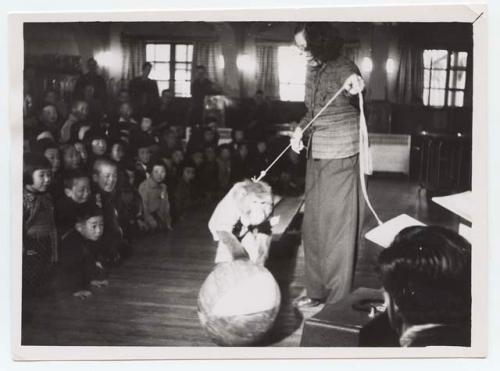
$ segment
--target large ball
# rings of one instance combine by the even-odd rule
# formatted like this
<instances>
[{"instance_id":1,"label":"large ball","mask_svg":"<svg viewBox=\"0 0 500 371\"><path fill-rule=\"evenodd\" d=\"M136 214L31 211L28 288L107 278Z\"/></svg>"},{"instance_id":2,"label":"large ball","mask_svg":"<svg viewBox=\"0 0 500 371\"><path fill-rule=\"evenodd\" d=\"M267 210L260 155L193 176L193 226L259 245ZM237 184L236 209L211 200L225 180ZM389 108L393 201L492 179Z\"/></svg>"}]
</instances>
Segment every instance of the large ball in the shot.
<instances>
[{"instance_id":1,"label":"large ball","mask_svg":"<svg viewBox=\"0 0 500 371\"><path fill-rule=\"evenodd\" d=\"M251 345L259 342L272 326L279 310L281 299L279 287L272 275L266 268L248 261L237 260L231 262L219 263L206 279L200 290L198 300L198 314L202 325L217 344L228 346L238 346Z\"/></svg>"}]
</instances>

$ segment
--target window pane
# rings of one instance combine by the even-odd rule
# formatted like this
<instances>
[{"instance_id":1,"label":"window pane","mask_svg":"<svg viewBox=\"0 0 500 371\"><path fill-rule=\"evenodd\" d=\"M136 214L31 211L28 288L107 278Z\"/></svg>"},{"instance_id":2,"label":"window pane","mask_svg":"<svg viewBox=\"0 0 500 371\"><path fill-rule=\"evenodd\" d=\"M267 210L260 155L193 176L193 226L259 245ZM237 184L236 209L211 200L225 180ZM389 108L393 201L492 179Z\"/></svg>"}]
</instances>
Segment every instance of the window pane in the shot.
<instances>
[{"instance_id":1,"label":"window pane","mask_svg":"<svg viewBox=\"0 0 500 371\"><path fill-rule=\"evenodd\" d=\"M451 88L460 89L465 89L466 76L466 72L462 70L451 70L450 73L449 86L447 87Z\"/></svg>"},{"instance_id":2,"label":"window pane","mask_svg":"<svg viewBox=\"0 0 500 371\"><path fill-rule=\"evenodd\" d=\"M431 89L430 92L429 104L433 106L444 106L445 100L444 102L445 94L445 90L443 89Z\"/></svg>"},{"instance_id":3,"label":"window pane","mask_svg":"<svg viewBox=\"0 0 500 371\"><path fill-rule=\"evenodd\" d=\"M451 57L451 66L456 67L466 67L467 63L467 57L468 53L466 52L452 52Z\"/></svg>"},{"instance_id":4,"label":"window pane","mask_svg":"<svg viewBox=\"0 0 500 371\"><path fill-rule=\"evenodd\" d=\"M303 85L297 84L280 84L280 99L286 101L304 101L305 92L304 87Z\"/></svg>"},{"instance_id":5,"label":"window pane","mask_svg":"<svg viewBox=\"0 0 500 371\"><path fill-rule=\"evenodd\" d=\"M158 87L160 94L163 90L168 89L169 89L169 81L165 81L159 80L157 82Z\"/></svg>"},{"instance_id":6,"label":"window pane","mask_svg":"<svg viewBox=\"0 0 500 371\"><path fill-rule=\"evenodd\" d=\"M423 92L423 104L425 105L429 105L429 89L427 88L425 88Z\"/></svg>"},{"instance_id":7,"label":"window pane","mask_svg":"<svg viewBox=\"0 0 500 371\"><path fill-rule=\"evenodd\" d=\"M446 69L448 66L448 54L447 50L433 50L432 63L432 68L442 69Z\"/></svg>"},{"instance_id":8,"label":"window pane","mask_svg":"<svg viewBox=\"0 0 500 371\"><path fill-rule=\"evenodd\" d=\"M448 106L454 106L461 107L463 106L464 96L464 92L462 91L449 91L448 96Z\"/></svg>"},{"instance_id":9,"label":"window pane","mask_svg":"<svg viewBox=\"0 0 500 371\"><path fill-rule=\"evenodd\" d=\"M178 44L176 46L176 61L183 62L187 62L192 61L192 45Z\"/></svg>"},{"instance_id":10,"label":"window pane","mask_svg":"<svg viewBox=\"0 0 500 371\"><path fill-rule=\"evenodd\" d=\"M189 72L185 70L181 69L179 69L175 71L175 80L189 81L191 77Z\"/></svg>"},{"instance_id":11,"label":"window pane","mask_svg":"<svg viewBox=\"0 0 500 371\"><path fill-rule=\"evenodd\" d=\"M151 62L155 60L155 45L153 44L146 44L146 61L150 61Z\"/></svg>"},{"instance_id":12,"label":"window pane","mask_svg":"<svg viewBox=\"0 0 500 371\"><path fill-rule=\"evenodd\" d=\"M446 69L448 64L448 54L447 50L437 50L431 49L433 50L425 50L423 55L424 57L424 68L441 69Z\"/></svg>"},{"instance_id":13,"label":"window pane","mask_svg":"<svg viewBox=\"0 0 500 371\"><path fill-rule=\"evenodd\" d=\"M176 81L175 84L175 96L185 97L189 97L190 95L190 83L185 81Z\"/></svg>"},{"instance_id":14,"label":"window pane","mask_svg":"<svg viewBox=\"0 0 500 371\"><path fill-rule=\"evenodd\" d=\"M428 69L430 69L431 65L432 55L432 50L424 50L423 56L424 58L424 67Z\"/></svg>"},{"instance_id":15,"label":"window pane","mask_svg":"<svg viewBox=\"0 0 500 371\"><path fill-rule=\"evenodd\" d=\"M439 88L444 89L446 86L446 71L436 70L432 70L431 79L431 88Z\"/></svg>"},{"instance_id":16,"label":"window pane","mask_svg":"<svg viewBox=\"0 0 500 371\"><path fill-rule=\"evenodd\" d=\"M430 84L429 82L430 76L430 70L428 69L424 69L424 78L423 82L424 84L424 88L428 88Z\"/></svg>"},{"instance_id":17,"label":"window pane","mask_svg":"<svg viewBox=\"0 0 500 371\"><path fill-rule=\"evenodd\" d=\"M171 47L170 49L170 44L157 44L156 47L156 54L155 59L158 61L162 61L169 62L170 60L170 53Z\"/></svg>"},{"instance_id":18,"label":"window pane","mask_svg":"<svg viewBox=\"0 0 500 371\"><path fill-rule=\"evenodd\" d=\"M305 93L305 81L307 61L305 56L295 46L283 46L278 48L278 64L280 88L280 99L284 100L299 101L303 101Z\"/></svg>"},{"instance_id":19,"label":"window pane","mask_svg":"<svg viewBox=\"0 0 500 371\"><path fill-rule=\"evenodd\" d=\"M151 79L158 80L169 80L170 76L170 70L169 63L153 63L153 67L150 76Z\"/></svg>"}]
</instances>

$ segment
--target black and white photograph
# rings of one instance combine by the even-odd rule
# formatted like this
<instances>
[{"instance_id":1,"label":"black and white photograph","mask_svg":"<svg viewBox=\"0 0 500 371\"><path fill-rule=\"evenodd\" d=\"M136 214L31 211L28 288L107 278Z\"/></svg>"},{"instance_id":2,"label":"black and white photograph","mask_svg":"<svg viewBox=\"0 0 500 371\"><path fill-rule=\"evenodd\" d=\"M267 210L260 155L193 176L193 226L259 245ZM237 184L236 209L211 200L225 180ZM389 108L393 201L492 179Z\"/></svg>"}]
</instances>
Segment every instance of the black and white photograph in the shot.
<instances>
[{"instance_id":1,"label":"black and white photograph","mask_svg":"<svg viewBox=\"0 0 500 371\"><path fill-rule=\"evenodd\" d=\"M355 19L323 16L260 17L239 12L224 16L148 16L139 12L133 20L60 17L19 17L16 29L20 34L16 105L23 108L11 133L19 165L13 184L16 240L11 246L18 269L12 269L14 297L18 299L17 354L30 349L86 347L133 349L168 347L172 359L177 349L192 348L191 358L200 358L195 349L211 348L220 359L231 348L252 359L253 350L295 348L287 357L308 356L308 350L320 350L324 357L350 347L356 352L418 348L425 357L438 348L442 357L484 353L483 319L475 318L477 283L482 274L471 263L481 201L476 160L477 121L476 74L478 70L476 21L482 13L471 13L456 20Z\"/></svg>"}]
</instances>

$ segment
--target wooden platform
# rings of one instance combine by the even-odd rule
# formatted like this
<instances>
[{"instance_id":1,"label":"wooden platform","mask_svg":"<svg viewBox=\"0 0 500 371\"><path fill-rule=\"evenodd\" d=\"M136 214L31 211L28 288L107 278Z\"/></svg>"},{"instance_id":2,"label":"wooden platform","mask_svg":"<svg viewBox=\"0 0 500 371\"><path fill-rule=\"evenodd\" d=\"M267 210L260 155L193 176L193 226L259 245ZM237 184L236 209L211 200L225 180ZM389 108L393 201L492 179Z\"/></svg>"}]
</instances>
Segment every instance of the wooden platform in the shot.
<instances>
[{"instance_id":1,"label":"wooden platform","mask_svg":"<svg viewBox=\"0 0 500 371\"><path fill-rule=\"evenodd\" d=\"M212 241L206 224L214 206L208 206L191 214L168 235L149 236L136 243L134 256L112 272L109 287L94 290L95 294L90 300L82 301L70 297L41 299L27 306L28 315L22 329L22 342L26 345L75 345L182 346L214 346L198 321L196 303L199 288L213 267L216 244ZM283 297L281 309L273 329L263 345L278 346L299 346L304 318L314 315L320 308L301 313L292 308L292 300L303 292L304 272L303 252L300 246L300 233L284 233L278 241L273 242L268 267L279 283ZM418 195L416 186L403 179L375 179L368 184L373 203L383 220L404 212L425 222L451 226L456 221L442 210L429 210L425 197ZM374 268L380 248L364 243L359 253L354 286L375 287L381 286ZM292 230L300 231L300 217L292 222ZM371 219L367 219L366 228L371 228L376 223Z\"/></svg>"}]
</instances>

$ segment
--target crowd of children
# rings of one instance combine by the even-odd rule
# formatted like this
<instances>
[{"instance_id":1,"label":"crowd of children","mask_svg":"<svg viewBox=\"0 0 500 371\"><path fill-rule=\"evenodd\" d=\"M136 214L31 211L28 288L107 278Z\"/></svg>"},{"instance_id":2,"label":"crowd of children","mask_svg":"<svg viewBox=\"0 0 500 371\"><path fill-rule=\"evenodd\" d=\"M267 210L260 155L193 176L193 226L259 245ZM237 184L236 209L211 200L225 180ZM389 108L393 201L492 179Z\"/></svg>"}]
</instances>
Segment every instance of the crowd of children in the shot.
<instances>
[{"instance_id":1,"label":"crowd of children","mask_svg":"<svg viewBox=\"0 0 500 371\"><path fill-rule=\"evenodd\" d=\"M122 90L114 100L99 101L91 92L74 101L69 109L54 91L50 89L39 103L30 100L24 111L23 227L23 295L30 297L56 288L57 292L72 294L80 298L86 298L92 294L91 288L106 285L108 270L131 255L134 240L146 233L169 232L183 219L188 210L217 202L235 182L257 175L271 162L275 153L270 151L271 146L279 152L288 141L272 144L272 137L254 142L247 142L244 129L233 130L232 141L221 145L215 122L208 120L189 128L172 125L161 110L161 103L157 110L135 111L128 90ZM291 150L267 178L277 193L298 194L303 190L305 164L302 159ZM161 98L171 99L171 91L164 91Z\"/></svg>"}]
</instances>

